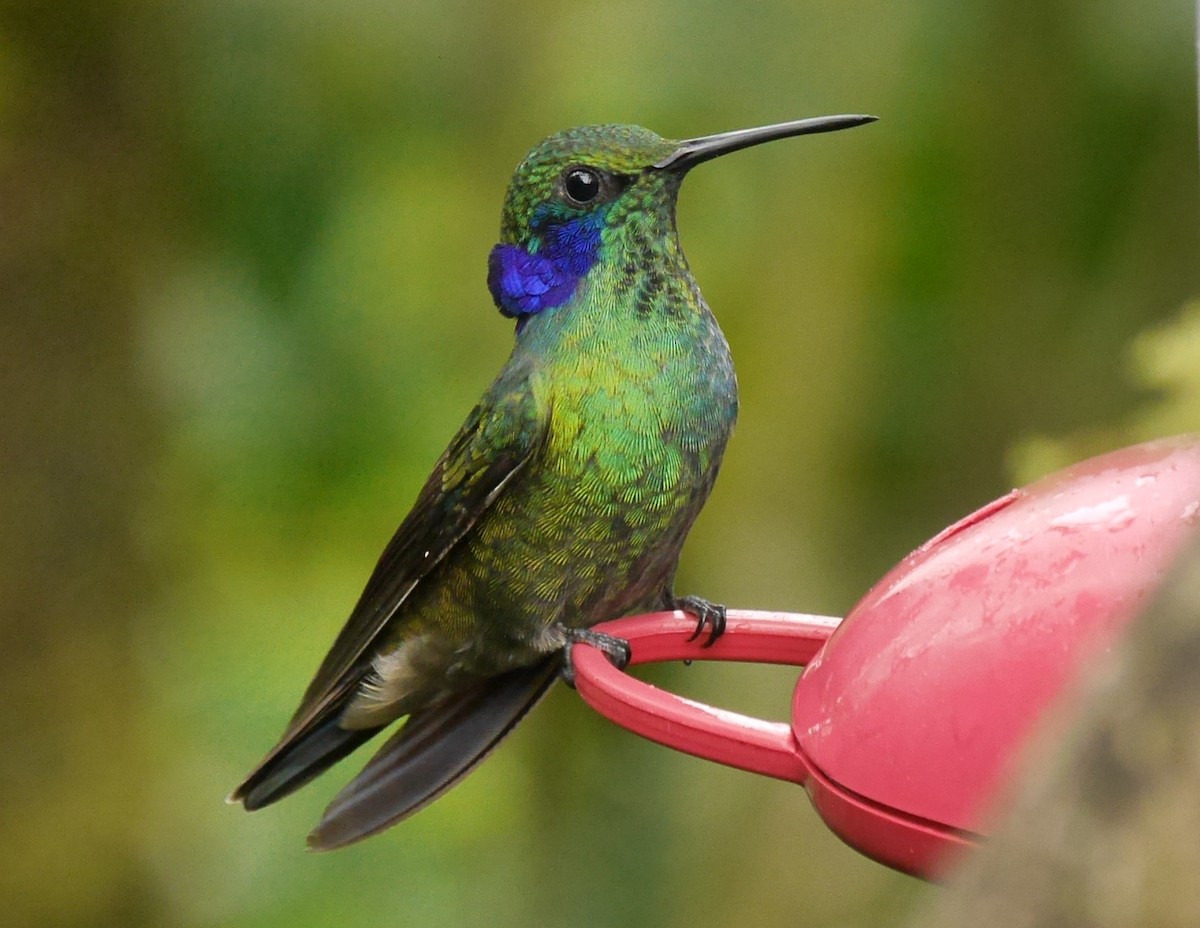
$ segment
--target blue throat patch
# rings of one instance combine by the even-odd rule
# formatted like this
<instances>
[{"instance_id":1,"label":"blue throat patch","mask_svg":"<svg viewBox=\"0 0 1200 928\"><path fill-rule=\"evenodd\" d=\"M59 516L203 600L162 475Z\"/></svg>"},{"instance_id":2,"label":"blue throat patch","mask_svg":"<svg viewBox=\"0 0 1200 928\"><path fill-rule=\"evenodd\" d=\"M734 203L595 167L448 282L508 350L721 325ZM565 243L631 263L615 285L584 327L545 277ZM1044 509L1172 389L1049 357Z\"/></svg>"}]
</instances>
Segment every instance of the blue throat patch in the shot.
<instances>
[{"instance_id":1,"label":"blue throat patch","mask_svg":"<svg viewBox=\"0 0 1200 928\"><path fill-rule=\"evenodd\" d=\"M505 316L519 319L561 305L573 296L580 281L598 259L604 215L601 210L563 222L546 222L540 240L534 240L532 251L514 244L497 244L490 252L488 262L488 285L498 310Z\"/></svg>"}]
</instances>

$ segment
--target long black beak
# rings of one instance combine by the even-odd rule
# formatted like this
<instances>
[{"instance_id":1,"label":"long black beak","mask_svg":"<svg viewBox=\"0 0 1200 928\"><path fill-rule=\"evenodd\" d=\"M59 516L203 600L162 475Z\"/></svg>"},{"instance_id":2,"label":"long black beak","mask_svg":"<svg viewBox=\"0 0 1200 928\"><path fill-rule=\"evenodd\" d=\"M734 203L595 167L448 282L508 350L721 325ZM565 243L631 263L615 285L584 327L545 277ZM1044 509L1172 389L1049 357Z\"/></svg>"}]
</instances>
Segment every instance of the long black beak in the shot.
<instances>
[{"instance_id":1,"label":"long black beak","mask_svg":"<svg viewBox=\"0 0 1200 928\"><path fill-rule=\"evenodd\" d=\"M801 135L828 132L855 127L876 121L878 117L867 115L838 115L799 120L772 125L732 131L683 141L674 152L653 165L654 168L683 172L702 162L742 149L778 139Z\"/></svg>"}]
</instances>

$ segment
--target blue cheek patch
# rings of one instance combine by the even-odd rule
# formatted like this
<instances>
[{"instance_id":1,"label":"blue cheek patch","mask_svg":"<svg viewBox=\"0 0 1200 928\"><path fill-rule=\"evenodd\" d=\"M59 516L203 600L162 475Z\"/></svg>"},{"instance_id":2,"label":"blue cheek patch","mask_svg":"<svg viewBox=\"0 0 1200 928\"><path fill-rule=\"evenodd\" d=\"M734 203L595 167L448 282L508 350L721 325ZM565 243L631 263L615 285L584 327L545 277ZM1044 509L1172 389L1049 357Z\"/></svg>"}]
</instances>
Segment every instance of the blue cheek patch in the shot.
<instances>
[{"instance_id":1,"label":"blue cheek patch","mask_svg":"<svg viewBox=\"0 0 1200 928\"><path fill-rule=\"evenodd\" d=\"M508 244L498 244L491 250L488 261L488 285L496 305L502 314L510 318L530 315L566 302L574 293L581 275L576 275L539 254L531 254L519 246Z\"/></svg>"},{"instance_id":2,"label":"blue cheek patch","mask_svg":"<svg viewBox=\"0 0 1200 928\"><path fill-rule=\"evenodd\" d=\"M600 247L604 216L604 212L597 212L568 221L547 225L543 234L540 252L571 273L582 277L596 261Z\"/></svg>"},{"instance_id":3,"label":"blue cheek patch","mask_svg":"<svg viewBox=\"0 0 1200 928\"><path fill-rule=\"evenodd\" d=\"M596 262L601 242L602 214L595 213L562 222L546 222L539 242L535 242L535 252L512 244L498 244L490 251L488 263L488 285L496 305L504 316L519 318L562 305L573 296L581 279Z\"/></svg>"}]
</instances>

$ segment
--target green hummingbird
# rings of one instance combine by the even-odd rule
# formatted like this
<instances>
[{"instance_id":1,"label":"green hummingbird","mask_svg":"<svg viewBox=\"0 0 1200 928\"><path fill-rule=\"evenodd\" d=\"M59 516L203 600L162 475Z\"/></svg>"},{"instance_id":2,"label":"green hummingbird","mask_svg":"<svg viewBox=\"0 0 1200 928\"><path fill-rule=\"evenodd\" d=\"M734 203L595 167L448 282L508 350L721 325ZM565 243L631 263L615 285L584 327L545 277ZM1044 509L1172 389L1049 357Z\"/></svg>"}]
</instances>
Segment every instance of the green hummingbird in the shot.
<instances>
[{"instance_id":1,"label":"green hummingbird","mask_svg":"<svg viewBox=\"0 0 1200 928\"><path fill-rule=\"evenodd\" d=\"M874 116L820 117L673 142L631 125L587 126L554 134L532 149L514 172L502 210L501 241L488 256L488 285L499 312L516 320L515 344L507 362L436 464L410 512L388 545L280 740L229 798L253 811L288 795L403 716L408 719L330 805L308 842L315 849L334 849L380 831L418 810L465 776L531 710L560 672L571 682L570 646L589 641L622 666L630 654L626 642L590 629L601 621L648 610L681 608L694 616L710 644L724 629L724 609L697 597L678 597L672 588L681 547L715 480L738 411L737 386L727 342L688 268L676 231L675 205L682 178L699 162L774 139L861 126Z\"/></svg>"}]
</instances>

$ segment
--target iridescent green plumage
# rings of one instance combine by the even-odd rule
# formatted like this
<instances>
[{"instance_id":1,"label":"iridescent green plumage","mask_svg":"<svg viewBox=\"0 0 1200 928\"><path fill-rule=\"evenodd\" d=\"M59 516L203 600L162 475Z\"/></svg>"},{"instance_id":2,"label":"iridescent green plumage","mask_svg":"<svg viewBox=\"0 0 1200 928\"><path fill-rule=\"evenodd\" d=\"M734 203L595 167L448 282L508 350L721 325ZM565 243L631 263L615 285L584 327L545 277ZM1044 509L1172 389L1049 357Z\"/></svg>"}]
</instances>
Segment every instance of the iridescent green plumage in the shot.
<instances>
[{"instance_id":1,"label":"iridescent green plumage","mask_svg":"<svg viewBox=\"0 0 1200 928\"><path fill-rule=\"evenodd\" d=\"M737 413L737 392L728 346L690 273L675 232L675 201L682 176L693 163L769 138L854 125L865 118L840 117L684 142L668 142L637 126L586 127L551 136L520 164L510 186L489 281L501 310L520 319L511 358L448 448L382 557L349 621L323 663L281 741L233 795L253 809L286 795L402 715L409 720L332 804L311 842L318 847L341 846L396 822L456 782L504 736L551 683L565 645L597 622L639 611L696 604L702 620L716 621L700 601L678 600L671 587L683 542L712 486Z\"/></svg>"}]
</instances>

